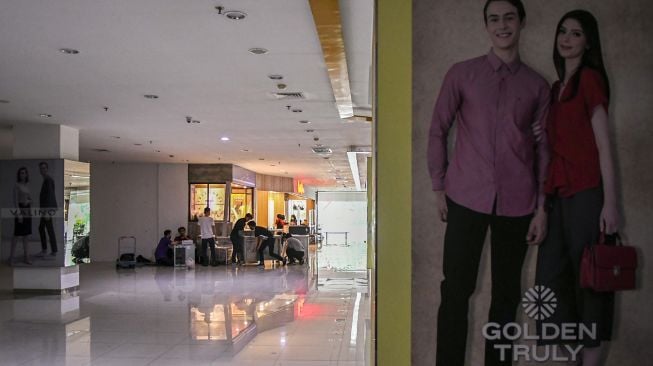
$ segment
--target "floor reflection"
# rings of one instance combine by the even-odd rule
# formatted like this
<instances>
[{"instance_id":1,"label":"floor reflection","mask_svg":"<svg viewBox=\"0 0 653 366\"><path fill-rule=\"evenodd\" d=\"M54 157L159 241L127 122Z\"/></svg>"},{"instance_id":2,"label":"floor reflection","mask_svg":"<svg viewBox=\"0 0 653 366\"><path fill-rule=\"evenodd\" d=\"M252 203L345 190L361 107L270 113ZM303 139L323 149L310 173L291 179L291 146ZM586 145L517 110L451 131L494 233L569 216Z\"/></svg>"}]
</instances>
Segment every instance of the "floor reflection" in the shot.
<instances>
[{"instance_id":1,"label":"floor reflection","mask_svg":"<svg viewBox=\"0 0 653 366\"><path fill-rule=\"evenodd\" d=\"M365 338L368 333L369 317L367 292L361 278L347 278L341 271L332 277L320 275L319 283L313 267L299 265L264 269L230 266L199 268L192 270L155 267L144 267L129 271L118 271L110 264L95 264L81 266L79 293L69 296L12 296L8 290L7 282L0 281L0 352L3 365L146 365L151 364L200 365L282 365L288 362L305 365L317 362L331 364L363 365L366 359ZM0 276L12 276L10 271L0 266Z\"/></svg>"}]
</instances>

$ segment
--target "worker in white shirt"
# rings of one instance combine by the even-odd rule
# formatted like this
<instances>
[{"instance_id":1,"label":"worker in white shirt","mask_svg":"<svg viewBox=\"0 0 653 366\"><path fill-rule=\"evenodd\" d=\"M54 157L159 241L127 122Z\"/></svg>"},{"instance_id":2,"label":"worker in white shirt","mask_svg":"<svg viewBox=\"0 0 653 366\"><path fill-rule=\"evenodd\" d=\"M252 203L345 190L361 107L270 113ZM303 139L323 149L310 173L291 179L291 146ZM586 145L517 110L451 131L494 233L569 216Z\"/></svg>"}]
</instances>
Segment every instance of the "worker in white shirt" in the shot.
<instances>
[{"instance_id":1,"label":"worker in white shirt","mask_svg":"<svg viewBox=\"0 0 653 366\"><path fill-rule=\"evenodd\" d=\"M215 241L213 229L214 225L214 221L210 214L211 213L210 208L206 207L204 210L204 216L198 218L198 223L200 227L201 241L201 266L207 266L209 262L207 255L207 245L210 249L210 264L213 266L217 266L217 260L215 250Z\"/></svg>"}]
</instances>

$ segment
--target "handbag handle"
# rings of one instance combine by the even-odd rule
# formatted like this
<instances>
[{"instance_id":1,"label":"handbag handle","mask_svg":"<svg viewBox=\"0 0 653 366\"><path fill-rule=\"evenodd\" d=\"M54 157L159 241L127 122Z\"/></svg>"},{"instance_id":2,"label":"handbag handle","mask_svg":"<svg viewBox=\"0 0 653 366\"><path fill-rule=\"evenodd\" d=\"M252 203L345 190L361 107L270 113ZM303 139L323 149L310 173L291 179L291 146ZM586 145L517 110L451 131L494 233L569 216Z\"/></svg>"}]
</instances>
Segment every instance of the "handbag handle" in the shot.
<instances>
[{"instance_id":1,"label":"handbag handle","mask_svg":"<svg viewBox=\"0 0 653 366\"><path fill-rule=\"evenodd\" d=\"M622 246L623 246L621 238L618 232L616 232L613 234L607 235L602 231L601 230L599 240L599 244L606 245L606 239L605 241L606 236L611 236L615 238L615 245Z\"/></svg>"}]
</instances>

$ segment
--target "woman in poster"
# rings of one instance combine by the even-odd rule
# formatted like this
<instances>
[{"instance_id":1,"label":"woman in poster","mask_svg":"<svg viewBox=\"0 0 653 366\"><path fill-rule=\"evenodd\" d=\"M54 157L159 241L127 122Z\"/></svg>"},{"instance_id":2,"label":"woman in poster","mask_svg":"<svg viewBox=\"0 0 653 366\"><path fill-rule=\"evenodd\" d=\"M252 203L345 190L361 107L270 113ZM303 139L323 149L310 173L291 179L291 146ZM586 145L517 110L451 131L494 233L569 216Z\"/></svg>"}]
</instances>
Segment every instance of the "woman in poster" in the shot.
<instances>
[{"instance_id":1,"label":"woman in poster","mask_svg":"<svg viewBox=\"0 0 653 366\"><path fill-rule=\"evenodd\" d=\"M545 189L551 198L548 236L538 250L536 284L551 288L557 296L558 306L554 316L545 322L582 324L588 327L596 327L596 336L591 339L577 339L578 343L584 347L581 355L583 366L592 366L601 364L601 343L611 339L613 311L613 294L596 292L590 289L580 288L579 277L581 258L584 247L598 242L600 232L611 234L618 230L617 197L608 123L609 85L603 62L597 21L592 14L583 10L574 10L564 15L557 26L554 48L554 64L560 80L553 84L547 131L552 153Z\"/></svg>"},{"instance_id":2,"label":"woman in poster","mask_svg":"<svg viewBox=\"0 0 653 366\"><path fill-rule=\"evenodd\" d=\"M32 234L31 203L32 201L29 186L29 175L26 167L20 167L17 172L17 178L16 183L13 189L14 217L14 233L11 244L10 255L8 261L11 265L13 261L16 244L19 239L22 239L24 252L24 263L31 264L28 254L28 237Z\"/></svg>"}]
</instances>

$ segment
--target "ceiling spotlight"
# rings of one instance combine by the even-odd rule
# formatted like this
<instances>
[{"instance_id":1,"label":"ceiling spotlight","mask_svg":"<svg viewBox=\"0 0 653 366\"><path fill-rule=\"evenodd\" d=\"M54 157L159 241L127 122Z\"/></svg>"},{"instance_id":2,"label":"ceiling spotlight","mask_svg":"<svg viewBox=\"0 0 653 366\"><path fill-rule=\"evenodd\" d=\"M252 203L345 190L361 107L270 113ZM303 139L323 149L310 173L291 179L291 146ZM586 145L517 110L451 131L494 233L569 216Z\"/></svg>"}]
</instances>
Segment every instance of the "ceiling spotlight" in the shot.
<instances>
[{"instance_id":1,"label":"ceiling spotlight","mask_svg":"<svg viewBox=\"0 0 653 366\"><path fill-rule=\"evenodd\" d=\"M299 113L304 112L300 109L292 109L292 112L295 113Z\"/></svg>"},{"instance_id":2,"label":"ceiling spotlight","mask_svg":"<svg viewBox=\"0 0 653 366\"><path fill-rule=\"evenodd\" d=\"M174 155L169 155L170 158L174 158Z\"/></svg>"},{"instance_id":3,"label":"ceiling spotlight","mask_svg":"<svg viewBox=\"0 0 653 366\"><path fill-rule=\"evenodd\" d=\"M239 11L228 11L223 14L229 19L234 20L240 20L244 19L247 15L243 12Z\"/></svg>"},{"instance_id":4,"label":"ceiling spotlight","mask_svg":"<svg viewBox=\"0 0 653 366\"><path fill-rule=\"evenodd\" d=\"M0 104L7 104L11 102L8 100L1 100L0 98Z\"/></svg>"},{"instance_id":5,"label":"ceiling spotlight","mask_svg":"<svg viewBox=\"0 0 653 366\"><path fill-rule=\"evenodd\" d=\"M299 123L306 124L312 123L310 121L306 120L300 120Z\"/></svg>"},{"instance_id":6,"label":"ceiling spotlight","mask_svg":"<svg viewBox=\"0 0 653 366\"><path fill-rule=\"evenodd\" d=\"M283 78L283 76L278 74L272 74L267 76L272 80L282 80Z\"/></svg>"},{"instance_id":7,"label":"ceiling spotlight","mask_svg":"<svg viewBox=\"0 0 653 366\"><path fill-rule=\"evenodd\" d=\"M60 52L66 54L79 54L79 51L75 49L66 48L63 48L59 49Z\"/></svg>"},{"instance_id":8,"label":"ceiling spotlight","mask_svg":"<svg viewBox=\"0 0 653 366\"><path fill-rule=\"evenodd\" d=\"M221 137L221 141L229 141L230 139L231 138L224 136L226 137Z\"/></svg>"},{"instance_id":9,"label":"ceiling spotlight","mask_svg":"<svg viewBox=\"0 0 653 366\"><path fill-rule=\"evenodd\" d=\"M249 152L249 150L247 149L241 149L242 152Z\"/></svg>"},{"instance_id":10,"label":"ceiling spotlight","mask_svg":"<svg viewBox=\"0 0 653 366\"><path fill-rule=\"evenodd\" d=\"M277 88L282 90L285 89L286 89L287 85L283 83L278 83L277 86Z\"/></svg>"},{"instance_id":11,"label":"ceiling spotlight","mask_svg":"<svg viewBox=\"0 0 653 366\"><path fill-rule=\"evenodd\" d=\"M136 143L133 145L138 146L142 146L142 144L140 143Z\"/></svg>"},{"instance_id":12,"label":"ceiling spotlight","mask_svg":"<svg viewBox=\"0 0 653 366\"><path fill-rule=\"evenodd\" d=\"M115 139L120 139L120 136L110 136Z\"/></svg>"},{"instance_id":13,"label":"ceiling spotlight","mask_svg":"<svg viewBox=\"0 0 653 366\"><path fill-rule=\"evenodd\" d=\"M310 133L314 132L314 130L312 129L308 129L306 130L305 131L305 132Z\"/></svg>"},{"instance_id":14,"label":"ceiling spotlight","mask_svg":"<svg viewBox=\"0 0 653 366\"><path fill-rule=\"evenodd\" d=\"M38 117L45 118L51 118L52 116L51 114L47 114L43 113L38 115L40 116Z\"/></svg>"},{"instance_id":15,"label":"ceiling spotlight","mask_svg":"<svg viewBox=\"0 0 653 366\"><path fill-rule=\"evenodd\" d=\"M254 47L256 48L250 48L248 51L253 54L259 55L268 53L268 50L264 48Z\"/></svg>"},{"instance_id":16,"label":"ceiling spotlight","mask_svg":"<svg viewBox=\"0 0 653 366\"><path fill-rule=\"evenodd\" d=\"M151 94L148 94L144 95L145 98L150 99L157 99L160 97L157 95Z\"/></svg>"},{"instance_id":17,"label":"ceiling spotlight","mask_svg":"<svg viewBox=\"0 0 653 366\"><path fill-rule=\"evenodd\" d=\"M266 159L263 158L259 158L258 160L262 161Z\"/></svg>"},{"instance_id":18,"label":"ceiling spotlight","mask_svg":"<svg viewBox=\"0 0 653 366\"><path fill-rule=\"evenodd\" d=\"M162 151L159 150L155 150L155 152L160 153Z\"/></svg>"}]
</instances>

